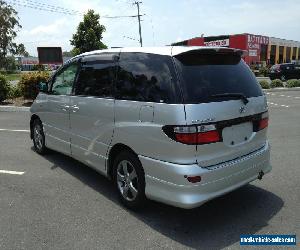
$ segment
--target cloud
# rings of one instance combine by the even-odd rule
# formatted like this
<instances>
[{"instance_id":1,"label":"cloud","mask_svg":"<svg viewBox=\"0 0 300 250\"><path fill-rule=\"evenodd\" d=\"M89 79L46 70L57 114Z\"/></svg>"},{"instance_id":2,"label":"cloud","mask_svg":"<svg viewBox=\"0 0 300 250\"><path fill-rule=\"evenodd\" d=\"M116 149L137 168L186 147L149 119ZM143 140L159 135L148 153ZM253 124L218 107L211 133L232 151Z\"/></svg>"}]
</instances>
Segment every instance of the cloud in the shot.
<instances>
[{"instance_id":1,"label":"cloud","mask_svg":"<svg viewBox=\"0 0 300 250\"><path fill-rule=\"evenodd\" d=\"M28 34L33 35L47 35L47 36L51 35L55 35L60 34L61 30L64 30L65 26L67 26L68 23L66 18L62 18L62 19L55 20L54 22L46 25L40 25L36 27L29 31L28 30Z\"/></svg>"},{"instance_id":2,"label":"cloud","mask_svg":"<svg viewBox=\"0 0 300 250\"><path fill-rule=\"evenodd\" d=\"M287 0L283 2L279 0L268 0L264 1L258 0L224 0L220 1L202 0L187 0L183 1L166 0L162 1L144 0L141 6L141 13L146 15L142 17L142 27L143 41L146 46L159 45L163 46L179 40L183 40L199 36L203 33L207 36L214 35L241 33L251 33L296 40L300 40L300 23L298 22L300 10L300 1ZM23 29L19 34L18 41L47 41L32 43L25 43L25 46L36 54L36 47L41 46L45 44L55 46L62 46L64 50L70 50L71 46L69 42L79 23L82 19L82 16L71 16L42 12L31 12L41 14L41 18L34 18L29 14L23 12L21 20L24 20ZM139 46L138 39L138 23L136 18L107 19L102 17L100 20L106 27L106 31L103 35L103 42L109 46ZM89 9L93 9L102 16L129 15L135 15L137 11L135 6L133 6L129 0L90 0L86 1L78 0L61 0L60 5L65 8L85 12ZM50 0L49 4L57 5L57 1ZM136 40L129 39L125 37L130 37Z\"/></svg>"}]
</instances>

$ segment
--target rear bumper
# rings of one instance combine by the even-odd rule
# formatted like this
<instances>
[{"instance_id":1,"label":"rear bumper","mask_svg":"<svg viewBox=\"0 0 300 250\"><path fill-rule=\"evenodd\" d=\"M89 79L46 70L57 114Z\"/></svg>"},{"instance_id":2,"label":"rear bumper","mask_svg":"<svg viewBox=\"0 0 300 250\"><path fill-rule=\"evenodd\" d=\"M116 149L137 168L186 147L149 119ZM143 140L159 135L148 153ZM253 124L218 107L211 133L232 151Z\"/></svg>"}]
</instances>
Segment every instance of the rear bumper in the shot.
<instances>
[{"instance_id":1,"label":"rear bumper","mask_svg":"<svg viewBox=\"0 0 300 250\"><path fill-rule=\"evenodd\" d=\"M146 196L150 199L162 202L174 206L188 209L197 207L214 198L222 195L249 183L257 178L260 171L267 173L271 171L270 158L270 147L268 141L264 147L250 154L231 161L206 168L202 168L196 164L188 165L181 165L157 160L143 156L138 156L144 168L146 185L145 192ZM195 184L189 183L185 176L201 176L201 182Z\"/></svg>"}]
</instances>

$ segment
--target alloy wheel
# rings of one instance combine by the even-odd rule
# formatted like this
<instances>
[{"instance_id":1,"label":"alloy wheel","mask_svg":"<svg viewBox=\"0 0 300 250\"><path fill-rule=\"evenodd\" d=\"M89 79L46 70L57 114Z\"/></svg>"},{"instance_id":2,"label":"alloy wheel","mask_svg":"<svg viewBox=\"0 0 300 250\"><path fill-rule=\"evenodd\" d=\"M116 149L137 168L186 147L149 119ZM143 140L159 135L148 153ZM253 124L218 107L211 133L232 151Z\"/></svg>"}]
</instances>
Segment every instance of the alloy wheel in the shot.
<instances>
[{"instance_id":1,"label":"alloy wheel","mask_svg":"<svg viewBox=\"0 0 300 250\"><path fill-rule=\"evenodd\" d=\"M128 161L127 160L123 160L121 161L120 161L117 167L117 182L118 188L122 196L128 201L134 201L138 194L138 179L136 171L132 164Z\"/></svg>"},{"instance_id":2,"label":"alloy wheel","mask_svg":"<svg viewBox=\"0 0 300 250\"><path fill-rule=\"evenodd\" d=\"M42 127L38 124L37 123L34 127L33 135L35 144L38 150L42 150L44 142L44 140L42 132Z\"/></svg>"}]
</instances>

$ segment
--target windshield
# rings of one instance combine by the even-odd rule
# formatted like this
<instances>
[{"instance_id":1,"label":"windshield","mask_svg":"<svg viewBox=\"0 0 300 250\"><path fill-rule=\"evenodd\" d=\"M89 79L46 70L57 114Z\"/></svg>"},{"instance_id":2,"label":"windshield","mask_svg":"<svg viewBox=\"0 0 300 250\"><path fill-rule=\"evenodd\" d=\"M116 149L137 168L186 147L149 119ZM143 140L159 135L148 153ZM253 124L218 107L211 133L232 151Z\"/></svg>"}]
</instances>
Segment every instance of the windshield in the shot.
<instances>
[{"instance_id":1,"label":"windshield","mask_svg":"<svg viewBox=\"0 0 300 250\"><path fill-rule=\"evenodd\" d=\"M249 68L244 62L239 55L233 54L206 54L192 52L194 53L186 53L175 56L174 58L177 70L179 74L183 90L184 100L185 103L203 103L220 101L236 99L234 95L221 95L226 93L235 94L241 94L247 98L260 96L262 95L262 91L255 77Z\"/></svg>"}]
</instances>

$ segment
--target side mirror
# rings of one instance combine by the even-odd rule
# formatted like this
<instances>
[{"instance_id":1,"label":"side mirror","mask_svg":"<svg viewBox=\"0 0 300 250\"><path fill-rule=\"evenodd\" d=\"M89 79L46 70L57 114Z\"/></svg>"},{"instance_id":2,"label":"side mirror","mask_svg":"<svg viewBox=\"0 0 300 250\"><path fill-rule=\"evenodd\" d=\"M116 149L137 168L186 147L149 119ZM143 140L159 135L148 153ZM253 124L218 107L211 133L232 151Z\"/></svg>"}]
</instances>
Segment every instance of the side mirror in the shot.
<instances>
[{"instance_id":1,"label":"side mirror","mask_svg":"<svg viewBox=\"0 0 300 250\"><path fill-rule=\"evenodd\" d=\"M40 82L39 85L39 91L43 93L48 93L48 84L43 82Z\"/></svg>"}]
</instances>

